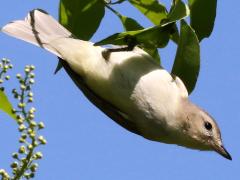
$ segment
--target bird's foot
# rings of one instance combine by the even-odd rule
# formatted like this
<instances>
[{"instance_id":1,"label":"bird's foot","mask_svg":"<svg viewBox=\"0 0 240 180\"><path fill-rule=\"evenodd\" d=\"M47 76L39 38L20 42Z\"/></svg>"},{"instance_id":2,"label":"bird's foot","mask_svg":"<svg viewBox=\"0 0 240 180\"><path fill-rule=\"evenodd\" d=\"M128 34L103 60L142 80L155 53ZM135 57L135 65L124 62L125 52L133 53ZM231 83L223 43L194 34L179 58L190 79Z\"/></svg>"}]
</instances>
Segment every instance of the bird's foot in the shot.
<instances>
[{"instance_id":1,"label":"bird's foot","mask_svg":"<svg viewBox=\"0 0 240 180\"><path fill-rule=\"evenodd\" d=\"M102 51L102 55L105 60L108 61L111 53L113 52L117 52L132 51L133 50L135 46L125 46L127 47L112 48L105 49Z\"/></svg>"}]
</instances>

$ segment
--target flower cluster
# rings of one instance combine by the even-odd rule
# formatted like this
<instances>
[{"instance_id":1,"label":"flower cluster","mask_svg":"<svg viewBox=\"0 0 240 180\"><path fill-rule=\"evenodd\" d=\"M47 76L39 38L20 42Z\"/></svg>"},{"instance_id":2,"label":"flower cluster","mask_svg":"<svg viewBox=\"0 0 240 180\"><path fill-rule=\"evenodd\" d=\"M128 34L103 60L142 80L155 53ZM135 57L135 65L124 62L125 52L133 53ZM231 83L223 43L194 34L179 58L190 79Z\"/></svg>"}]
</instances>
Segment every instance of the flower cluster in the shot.
<instances>
[{"instance_id":1,"label":"flower cluster","mask_svg":"<svg viewBox=\"0 0 240 180\"><path fill-rule=\"evenodd\" d=\"M42 159L43 155L40 151L36 151L36 148L41 145L45 145L47 142L43 136L38 134L39 131L45 127L43 122L37 122L33 119L35 119L35 115L36 109L31 106L34 99L33 100L34 95L32 91L32 86L35 82L34 77L35 79L34 69L36 68L32 65L29 66L25 66L24 75L19 74L15 75L19 82L19 88L11 90L15 99L18 101L17 108L12 110L16 117L17 122L18 126L18 130L20 134L19 140L20 146L17 152L15 152L11 155L14 161L11 165L12 171L12 175L10 175L4 170L0 168L0 175L2 176L2 180L19 180L23 178L30 179L34 177L38 167L37 160ZM7 66L6 61L2 61L6 64L2 65L4 71L4 66ZM5 80L8 76L5 76Z\"/></svg>"},{"instance_id":2,"label":"flower cluster","mask_svg":"<svg viewBox=\"0 0 240 180\"><path fill-rule=\"evenodd\" d=\"M1 69L0 74L0 90L2 90L3 92L4 89L2 85L5 79L7 82L10 78L10 76L8 75L6 75L8 71L8 70L13 68L13 65L9 62L11 61L5 58L3 58L0 62L0 71Z\"/></svg>"}]
</instances>

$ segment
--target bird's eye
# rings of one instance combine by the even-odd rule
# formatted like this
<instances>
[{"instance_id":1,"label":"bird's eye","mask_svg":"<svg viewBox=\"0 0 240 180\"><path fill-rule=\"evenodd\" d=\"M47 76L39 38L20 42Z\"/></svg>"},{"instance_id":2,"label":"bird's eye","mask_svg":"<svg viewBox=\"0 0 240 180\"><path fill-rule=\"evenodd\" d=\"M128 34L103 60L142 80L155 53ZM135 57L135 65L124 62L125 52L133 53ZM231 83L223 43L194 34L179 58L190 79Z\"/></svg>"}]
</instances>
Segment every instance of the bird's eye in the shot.
<instances>
[{"instance_id":1,"label":"bird's eye","mask_svg":"<svg viewBox=\"0 0 240 180\"><path fill-rule=\"evenodd\" d=\"M204 122L204 125L207 130L211 130L212 128L212 124L208 122Z\"/></svg>"}]
</instances>

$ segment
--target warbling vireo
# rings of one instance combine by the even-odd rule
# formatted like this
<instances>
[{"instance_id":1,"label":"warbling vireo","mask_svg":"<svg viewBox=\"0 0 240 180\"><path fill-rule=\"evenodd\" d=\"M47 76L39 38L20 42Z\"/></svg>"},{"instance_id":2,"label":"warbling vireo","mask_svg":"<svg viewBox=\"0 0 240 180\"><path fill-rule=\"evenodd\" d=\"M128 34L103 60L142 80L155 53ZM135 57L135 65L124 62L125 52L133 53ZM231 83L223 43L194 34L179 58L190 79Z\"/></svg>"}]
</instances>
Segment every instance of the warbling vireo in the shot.
<instances>
[{"instance_id":1,"label":"warbling vireo","mask_svg":"<svg viewBox=\"0 0 240 180\"><path fill-rule=\"evenodd\" d=\"M72 34L62 26L48 14L42 10L32 10L25 19L12 22L3 27L2 31L7 34L39 46L58 56L66 70L76 84L88 98L95 105L118 124L130 131L151 140L171 144L175 144L194 149L215 151L231 161L231 156L226 150L223 145L219 128L213 118L206 112L191 102L188 98L188 93L182 81L177 77L172 76L155 62L152 57L142 50L136 47L131 51L109 52L107 59L106 56L106 49L89 42L73 38Z\"/></svg>"}]
</instances>

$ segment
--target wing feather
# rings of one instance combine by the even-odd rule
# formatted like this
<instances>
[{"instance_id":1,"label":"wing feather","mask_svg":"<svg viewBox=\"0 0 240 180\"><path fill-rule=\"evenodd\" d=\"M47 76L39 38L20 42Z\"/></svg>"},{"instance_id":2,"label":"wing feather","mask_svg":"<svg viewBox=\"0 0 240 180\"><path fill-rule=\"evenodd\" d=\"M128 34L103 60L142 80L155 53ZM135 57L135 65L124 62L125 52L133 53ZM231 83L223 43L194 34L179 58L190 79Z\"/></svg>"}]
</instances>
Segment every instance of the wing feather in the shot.
<instances>
[{"instance_id":1,"label":"wing feather","mask_svg":"<svg viewBox=\"0 0 240 180\"><path fill-rule=\"evenodd\" d=\"M88 87L86 83L84 83L84 79L79 75L73 71L67 63L67 62L59 58L64 68L76 85L90 101L91 102L102 111L110 118L118 124L131 132L136 134L141 135L141 133L137 127L133 122L129 120L128 116L126 113L122 112L117 108L110 103L100 97L96 94Z\"/></svg>"}]
</instances>

